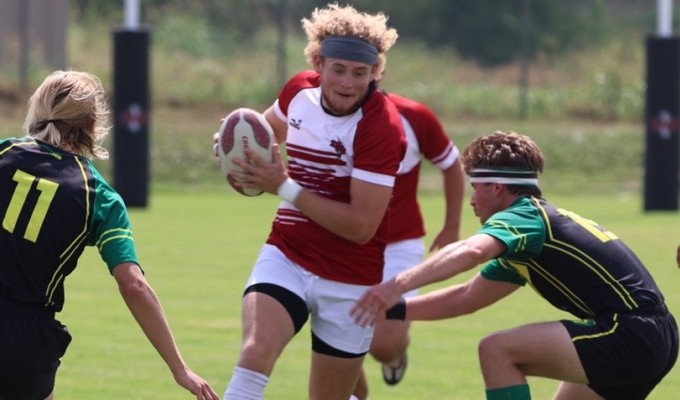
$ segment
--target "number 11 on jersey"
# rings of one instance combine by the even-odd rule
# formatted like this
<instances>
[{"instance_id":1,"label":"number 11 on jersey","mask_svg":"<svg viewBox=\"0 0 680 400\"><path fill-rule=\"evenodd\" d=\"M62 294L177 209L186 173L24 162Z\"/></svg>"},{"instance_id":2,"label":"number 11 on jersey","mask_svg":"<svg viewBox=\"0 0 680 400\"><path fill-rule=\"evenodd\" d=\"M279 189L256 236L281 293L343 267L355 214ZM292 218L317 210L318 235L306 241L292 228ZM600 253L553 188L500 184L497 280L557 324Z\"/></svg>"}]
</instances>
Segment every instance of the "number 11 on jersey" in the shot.
<instances>
[{"instance_id":1,"label":"number 11 on jersey","mask_svg":"<svg viewBox=\"0 0 680 400\"><path fill-rule=\"evenodd\" d=\"M25 239L35 243L51 203L59 185L56 183L43 178L38 178L17 169L12 179L18 184L14 192L2 223L3 228L13 233L21 211L24 207L30 190L34 181L37 179L36 189L40 192L37 203L34 208L24 234Z\"/></svg>"}]
</instances>

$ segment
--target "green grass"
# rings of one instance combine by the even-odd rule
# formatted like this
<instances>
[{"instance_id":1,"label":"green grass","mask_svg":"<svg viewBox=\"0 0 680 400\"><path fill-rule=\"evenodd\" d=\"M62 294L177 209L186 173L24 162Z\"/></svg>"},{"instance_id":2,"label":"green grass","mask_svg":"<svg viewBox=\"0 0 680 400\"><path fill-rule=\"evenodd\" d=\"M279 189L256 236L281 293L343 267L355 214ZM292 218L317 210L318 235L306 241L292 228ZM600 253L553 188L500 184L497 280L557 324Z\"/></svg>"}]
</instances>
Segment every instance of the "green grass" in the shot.
<instances>
[{"instance_id":1,"label":"green grass","mask_svg":"<svg viewBox=\"0 0 680 400\"><path fill-rule=\"evenodd\" d=\"M238 356L240 341L240 300L242 289L260 247L266 238L278 200L269 194L254 199L240 196L223 184L212 189L188 192L171 189L153 190L148 209L132 209L131 215L140 257L147 276L160 297L181 349L190 366L207 379L220 394L224 391ZM67 296L65 310L59 317L68 326L74 337L57 376L57 397L67 399L188 399L188 393L175 384L167 368L148 343L126 309L111 278L95 250L88 248L74 274L66 281ZM489 309L455 320L414 323L412 330L411 365L405 380L395 388L383 385L377 362L367 358L366 369L371 382L371 399L481 399L484 393L476 355L478 339L491 332L529 322L564 318L565 314L552 308L528 287ZM642 213L639 196L549 195L547 199L600 222L630 244L648 266L667 297L667 303L676 312L680 311L679 273L674 260L679 219L676 212ZM285 400L306 398L310 345L309 332L306 326L284 352L275 369L266 393L267 398ZM440 193L430 190L421 198L432 236L442 220ZM674 399L680 387L680 374L677 367L653 393L652 399ZM549 399L558 385L555 381L534 378L530 380L535 399ZM464 216L463 235L469 235L478 228L478 222L466 204ZM468 277L471 272L446 283L459 282Z\"/></svg>"},{"instance_id":2,"label":"green grass","mask_svg":"<svg viewBox=\"0 0 680 400\"><path fill-rule=\"evenodd\" d=\"M257 253L268 232L277 202L273 195L250 199L237 195L224 184L211 153L212 133L218 128L220 118L241 105L263 110L274 98L280 86L275 73L275 35L263 31L250 48L238 50L238 57L219 49L203 50L214 57L197 57L191 50L205 43L197 33L181 35L182 44L175 43L177 16L154 28L151 69L151 195L149 208L131 212L141 259L148 276L163 301L178 342L189 364L222 392L226 386L238 354L240 335L239 303L241 291ZM555 59L542 58L531 66L530 119L517 119L519 66L515 64L484 70L447 51L434 52L403 40L390 52L384 88L427 102L441 117L445 127L461 150L475 137L499 130L512 130L532 136L547 156L547 167L540 184L550 199L600 222L629 242L658 278L672 308L679 310L678 272L673 260L680 220L677 212L642 214L641 195L645 131L642 118L644 95L644 42L641 34L622 34L617 41L598 49L581 51ZM75 336L58 375L58 399L186 399L189 395L173 383L171 375L134 323L96 251L89 249L67 284L67 305L61 317ZM476 357L477 341L487 333L527 322L563 317L526 289L490 310L456 320L413 324L412 364L405 381L396 388L383 386L376 362L366 360L373 399L481 399L482 383ZM110 24L100 23L88 26L73 25L69 35L69 67L98 74L111 94L112 42ZM306 329L287 349L276 368L266 395L268 399L305 399L309 354L309 336ZM0 137L20 136L28 93L16 93L16 76L7 73L0 81ZM422 179L425 208L432 234L442 217L439 173L425 166ZM306 67L302 53L303 40L293 34L288 45L288 74ZM680 387L680 376L677 367L651 398L672 400ZM535 399L550 398L557 383L537 378L531 381ZM466 205L464 233L471 234L479 225ZM114 154L113 161L96 163L109 178L113 162L125 162ZM49 71L31 71L31 88L35 88ZM113 148L111 136L106 147Z\"/></svg>"}]
</instances>

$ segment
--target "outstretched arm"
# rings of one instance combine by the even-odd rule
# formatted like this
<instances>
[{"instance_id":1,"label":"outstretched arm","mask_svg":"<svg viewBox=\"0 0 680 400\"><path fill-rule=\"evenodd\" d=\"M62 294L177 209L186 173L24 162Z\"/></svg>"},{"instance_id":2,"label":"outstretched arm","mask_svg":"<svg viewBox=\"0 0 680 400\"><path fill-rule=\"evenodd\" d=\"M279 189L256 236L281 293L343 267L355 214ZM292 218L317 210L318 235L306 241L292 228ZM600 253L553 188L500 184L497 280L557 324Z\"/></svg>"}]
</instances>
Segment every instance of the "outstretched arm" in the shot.
<instances>
[{"instance_id":1,"label":"outstretched arm","mask_svg":"<svg viewBox=\"0 0 680 400\"><path fill-rule=\"evenodd\" d=\"M198 400L208 399L219 400L218 395L205 380L196 374L187 366L178 349L160 302L153 289L149 284L137 264L128 262L120 264L113 269L113 274L118 284L120 293L129 309L139 325L149 340L170 369L177 383L195 395Z\"/></svg>"},{"instance_id":2,"label":"outstretched arm","mask_svg":"<svg viewBox=\"0 0 680 400\"><path fill-rule=\"evenodd\" d=\"M505 251L505 246L500 241L486 234L476 234L467 239L447 245L436 253L418 265L400 273L392 280L370 288L355 305L351 312L356 322L361 325L373 324L388 309L398 302L403 293L437 282L453 277L476 266L499 256Z\"/></svg>"},{"instance_id":3,"label":"outstretched arm","mask_svg":"<svg viewBox=\"0 0 680 400\"><path fill-rule=\"evenodd\" d=\"M473 313L492 304L517 290L520 286L512 283L488 280L478 273L465 283L440 289L421 295L406 299L405 320L437 320L451 318Z\"/></svg>"},{"instance_id":4,"label":"outstretched arm","mask_svg":"<svg viewBox=\"0 0 680 400\"><path fill-rule=\"evenodd\" d=\"M505 251L505 244L486 234L476 234L466 239L447 245L432 256L418 265L397 275L395 282L401 294L430 284L448 279L471 269L476 266L499 256Z\"/></svg>"}]
</instances>

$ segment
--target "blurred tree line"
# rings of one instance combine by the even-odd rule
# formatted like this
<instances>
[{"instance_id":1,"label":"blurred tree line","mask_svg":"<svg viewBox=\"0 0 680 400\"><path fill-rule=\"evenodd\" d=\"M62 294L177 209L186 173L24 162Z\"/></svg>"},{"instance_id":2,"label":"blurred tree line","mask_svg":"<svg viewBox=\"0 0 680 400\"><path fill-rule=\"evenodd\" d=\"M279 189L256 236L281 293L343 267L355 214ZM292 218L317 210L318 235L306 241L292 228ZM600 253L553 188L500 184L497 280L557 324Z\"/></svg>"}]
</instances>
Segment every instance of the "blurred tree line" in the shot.
<instances>
[{"instance_id":1,"label":"blurred tree line","mask_svg":"<svg viewBox=\"0 0 680 400\"><path fill-rule=\"evenodd\" d=\"M398 29L400 40L419 41L431 48L453 48L463 57L484 66L490 67L519 59L530 60L542 54L549 56L574 49L595 46L604 41L616 22L607 17L609 10L616 9L617 15L640 16L639 9L649 9L648 17L654 13L652 2L645 0L415 0L406 1L384 0L355 0L350 3L360 10L370 12L381 11L389 17L389 24ZM304 0L143 0L142 21L151 25L169 15L194 16L192 26L178 26L177 39L195 25L202 25L204 34L213 36L213 40L247 43L259 29L277 26L293 32L300 32L300 19L307 16L316 7L325 7L329 1ZM98 0L72 0L77 22L93 21L104 16L122 15L122 1Z\"/></svg>"}]
</instances>

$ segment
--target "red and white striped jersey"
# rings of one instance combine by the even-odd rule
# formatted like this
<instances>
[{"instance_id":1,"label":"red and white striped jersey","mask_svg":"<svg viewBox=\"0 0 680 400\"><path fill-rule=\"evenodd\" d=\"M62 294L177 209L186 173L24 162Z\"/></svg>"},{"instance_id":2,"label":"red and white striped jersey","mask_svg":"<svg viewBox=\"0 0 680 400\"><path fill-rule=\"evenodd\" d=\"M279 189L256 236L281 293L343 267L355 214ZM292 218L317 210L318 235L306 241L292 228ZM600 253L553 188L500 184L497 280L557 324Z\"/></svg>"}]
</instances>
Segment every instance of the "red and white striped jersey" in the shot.
<instances>
[{"instance_id":1,"label":"red and white striped jersey","mask_svg":"<svg viewBox=\"0 0 680 400\"><path fill-rule=\"evenodd\" d=\"M350 202L350 182L352 178L384 186L393 186L406 146L401 120L396 107L380 92L373 88L360 108L350 115L336 116L325 112L321 104L320 76L315 71L305 71L295 76L284 86L274 107L278 116L288 124L286 144L289 176L302 186L318 195L341 202ZM385 217L375 236L366 244L360 245L345 239L322 227L307 217L292 205L284 201L279 207L268 242L278 247L289 258L320 277L346 283L370 285L381 282L383 267L383 255L388 228Z\"/></svg>"},{"instance_id":2,"label":"red and white striped jersey","mask_svg":"<svg viewBox=\"0 0 680 400\"><path fill-rule=\"evenodd\" d=\"M445 170L453 165L459 156L459 151L445 131L439 120L432 110L420 103L396 94L388 93L387 98L396 105L401 115L405 133L408 143L407 150L393 190L393 196L390 206L388 243L393 243L402 240L423 237L426 232L422 213L417 196L420 171L422 158L426 159L440 170Z\"/></svg>"}]
</instances>

